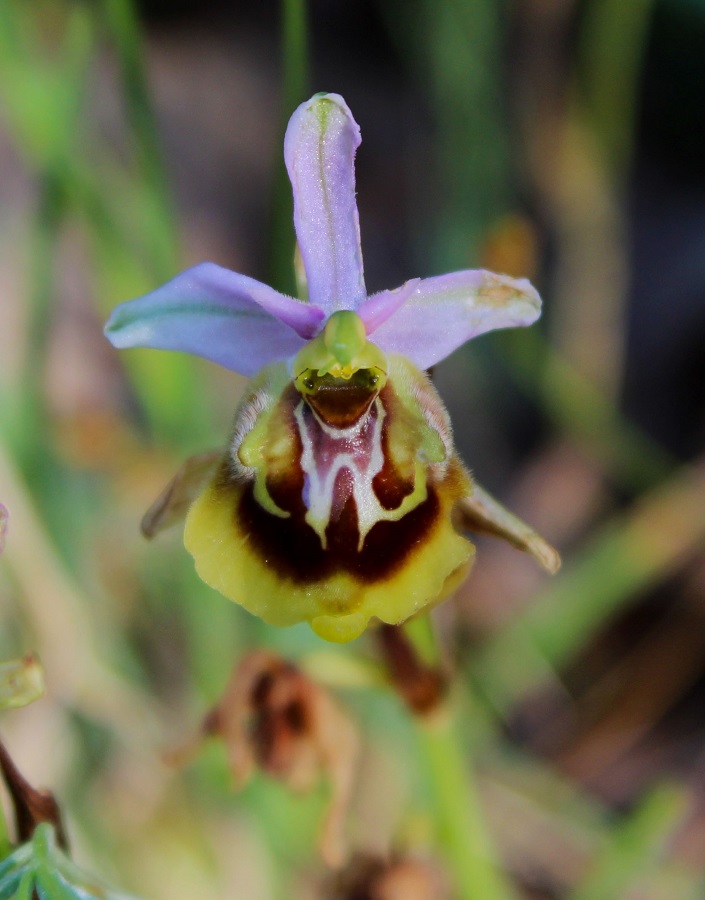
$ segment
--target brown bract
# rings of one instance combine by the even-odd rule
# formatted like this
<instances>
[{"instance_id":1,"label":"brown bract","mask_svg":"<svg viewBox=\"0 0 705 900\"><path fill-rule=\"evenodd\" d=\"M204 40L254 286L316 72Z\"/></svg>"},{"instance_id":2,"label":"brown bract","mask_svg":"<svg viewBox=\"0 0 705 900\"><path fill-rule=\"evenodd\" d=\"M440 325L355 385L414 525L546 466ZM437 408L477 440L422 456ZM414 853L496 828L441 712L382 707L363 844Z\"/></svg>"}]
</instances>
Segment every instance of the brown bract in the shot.
<instances>
[{"instance_id":1,"label":"brown bract","mask_svg":"<svg viewBox=\"0 0 705 900\"><path fill-rule=\"evenodd\" d=\"M440 668L427 664L422 660L402 627L382 624L376 632L378 643L392 684L414 714L424 715L432 713L439 708L445 697L448 687L446 677Z\"/></svg>"}]
</instances>

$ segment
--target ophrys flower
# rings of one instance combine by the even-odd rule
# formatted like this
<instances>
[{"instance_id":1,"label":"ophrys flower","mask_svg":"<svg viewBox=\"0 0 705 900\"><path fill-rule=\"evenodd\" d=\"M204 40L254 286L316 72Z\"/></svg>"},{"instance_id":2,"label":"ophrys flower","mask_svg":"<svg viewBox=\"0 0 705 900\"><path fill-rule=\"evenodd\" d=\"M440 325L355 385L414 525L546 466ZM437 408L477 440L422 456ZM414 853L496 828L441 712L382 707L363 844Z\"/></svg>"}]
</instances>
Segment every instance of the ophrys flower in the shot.
<instances>
[{"instance_id":1,"label":"ophrys flower","mask_svg":"<svg viewBox=\"0 0 705 900\"><path fill-rule=\"evenodd\" d=\"M451 511L462 500L473 521L529 550L541 540L474 485L454 450L450 425L442 402L422 369L432 366L469 339L492 329L531 324L540 314L540 298L529 282L474 269L407 282L400 287L367 297L364 281L354 180L354 154L360 142L359 129L342 97L320 93L294 111L285 136L285 159L293 188L295 228L307 282L307 299L298 301L250 278L209 263L198 265L146 296L117 307L105 333L117 348L143 346L192 352L253 378L236 413L231 440L214 465L216 472L189 509L184 540L203 580L263 619L282 626L305 620L326 639L346 642L361 633L372 618L397 624L446 596L467 573L475 550L451 523ZM180 479L178 498L203 475L202 460L196 478ZM173 490L153 520L175 503Z\"/></svg>"}]
</instances>

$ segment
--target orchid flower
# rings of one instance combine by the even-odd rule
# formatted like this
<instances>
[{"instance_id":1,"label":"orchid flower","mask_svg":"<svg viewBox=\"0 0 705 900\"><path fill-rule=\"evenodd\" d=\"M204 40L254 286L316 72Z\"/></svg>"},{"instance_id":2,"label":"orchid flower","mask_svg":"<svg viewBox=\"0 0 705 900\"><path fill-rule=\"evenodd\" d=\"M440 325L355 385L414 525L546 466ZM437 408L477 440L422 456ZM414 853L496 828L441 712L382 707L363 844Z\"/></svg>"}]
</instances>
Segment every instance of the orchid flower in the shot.
<instances>
[{"instance_id":1,"label":"orchid flower","mask_svg":"<svg viewBox=\"0 0 705 900\"><path fill-rule=\"evenodd\" d=\"M142 347L186 351L253 378L238 408L228 446L215 457L200 456L185 469L146 518L146 531L157 531L199 490L186 518L185 540L202 580L272 624L287 625L306 620L325 639L344 642L358 636L373 619L397 625L448 595L469 571L475 549L450 520L455 507L461 508L466 523L502 536L533 553L549 570L558 566L555 551L474 484L454 450L449 416L424 370L436 364L468 340L490 330L534 323L540 313L540 297L528 281L476 269L409 281L398 288L367 296L364 280L354 176L354 156L360 141L359 129L342 96L320 93L294 111L285 136L284 155L294 194L294 223L307 283L307 299L297 300L253 279L208 262L194 266L146 296L116 307L105 329L109 339L117 348Z\"/></svg>"}]
</instances>

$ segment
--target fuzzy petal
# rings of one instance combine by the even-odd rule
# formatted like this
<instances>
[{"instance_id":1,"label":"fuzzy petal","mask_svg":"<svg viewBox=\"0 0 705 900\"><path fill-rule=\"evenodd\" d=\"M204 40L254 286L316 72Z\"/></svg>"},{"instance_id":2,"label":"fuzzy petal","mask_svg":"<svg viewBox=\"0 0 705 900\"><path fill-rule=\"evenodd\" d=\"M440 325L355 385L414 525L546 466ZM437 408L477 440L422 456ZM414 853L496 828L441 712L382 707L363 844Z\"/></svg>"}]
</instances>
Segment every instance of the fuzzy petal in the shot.
<instances>
[{"instance_id":1,"label":"fuzzy petal","mask_svg":"<svg viewBox=\"0 0 705 900\"><path fill-rule=\"evenodd\" d=\"M486 332L498 329L532 324L540 315L541 299L527 279L516 279L482 270L466 270L421 280L412 295L374 330L368 330L369 338L384 351L402 354L412 360L419 368L426 369L439 362L471 338Z\"/></svg>"},{"instance_id":2,"label":"fuzzy petal","mask_svg":"<svg viewBox=\"0 0 705 900\"><path fill-rule=\"evenodd\" d=\"M114 310L106 326L106 336L116 348L141 347L183 351L203 357L245 375L252 375L268 363L294 355L316 332L325 314L317 307L294 300L255 280L211 263L202 263L182 273L169 282L143 297L122 304Z\"/></svg>"},{"instance_id":3,"label":"fuzzy petal","mask_svg":"<svg viewBox=\"0 0 705 900\"><path fill-rule=\"evenodd\" d=\"M343 98L335 94L317 94L294 112L287 129L284 147L286 164L294 194L294 219L297 238L307 277L309 299L329 314L340 309L357 309L366 297L361 253L358 215L355 195L354 156L361 139L359 128Z\"/></svg>"}]
</instances>

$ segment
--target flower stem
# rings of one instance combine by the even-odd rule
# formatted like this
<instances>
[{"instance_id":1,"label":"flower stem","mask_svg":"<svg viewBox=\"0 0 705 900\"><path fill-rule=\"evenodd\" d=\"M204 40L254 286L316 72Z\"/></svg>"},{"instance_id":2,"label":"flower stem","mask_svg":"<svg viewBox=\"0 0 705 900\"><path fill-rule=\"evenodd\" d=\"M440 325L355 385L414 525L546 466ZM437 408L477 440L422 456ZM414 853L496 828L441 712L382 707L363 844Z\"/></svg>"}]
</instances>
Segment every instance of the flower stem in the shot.
<instances>
[{"instance_id":1,"label":"flower stem","mask_svg":"<svg viewBox=\"0 0 705 900\"><path fill-rule=\"evenodd\" d=\"M12 849L7 822L7 820L2 803L0 803L0 862L2 862L10 853Z\"/></svg>"},{"instance_id":2,"label":"flower stem","mask_svg":"<svg viewBox=\"0 0 705 900\"><path fill-rule=\"evenodd\" d=\"M453 876L458 897L462 900L502 900L512 897L514 893L499 867L487 832L470 766L461 748L454 723L450 704L446 703L431 715L416 716L419 743L432 793L438 840Z\"/></svg>"},{"instance_id":3,"label":"flower stem","mask_svg":"<svg viewBox=\"0 0 705 900\"><path fill-rule=\"evenodd\" d=\"M425 616L404 627L383 626L381 630L381 645L392 679L413 712L421 754L432 797L438 845L443 853L455 884L454 895L463 900L505 900L514 896L514 892L498 864L480 806L479 798L470 763L460 742L454 717L453 700L448 694L440 661L440 653L430 618ZM414 691L414 683L425 689ZM424 703L416 702L420 696Z\"/></svg>"},{"instance_id":4,"label":"flower stem","mask_svg":"<svg viewBox=\"0 0 705 900\"><path fill-rule=\"evenodd\" d=\"M280 132L284 134L289 117L296 106L306 99L309 84L307 4L306 0L281 0L282 87ZM272 205L270 215L268 261L268 271L271 284L286 293L296 295L297 287L294 275L294 259L295 237L293 229L293 202L291 190L283 161L277 160L273 169Z\"/></svg>"}]
</instances>

